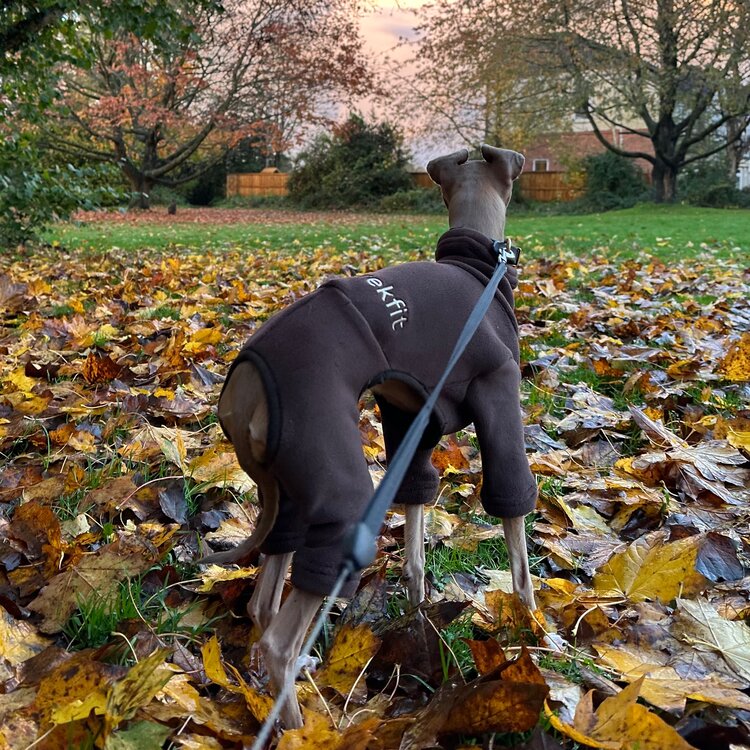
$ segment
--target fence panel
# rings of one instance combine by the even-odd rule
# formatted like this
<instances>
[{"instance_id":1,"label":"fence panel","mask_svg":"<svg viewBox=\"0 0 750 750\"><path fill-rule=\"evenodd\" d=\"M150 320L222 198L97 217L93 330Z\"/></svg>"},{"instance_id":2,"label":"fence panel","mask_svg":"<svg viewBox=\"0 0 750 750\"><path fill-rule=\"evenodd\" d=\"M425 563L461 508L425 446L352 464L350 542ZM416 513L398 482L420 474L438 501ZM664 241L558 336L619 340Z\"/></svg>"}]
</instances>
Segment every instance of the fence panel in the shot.
<instances>
[{"instance_id":1,"label":"fence panel","mask_svg":"<svg viewBox=\"0 0 750 750\"><path fill-rule=\"evenodd\" d=\"M273 172L262 172L258 173L236 173L227 175L226 190L227 197L236 196L246 197L251 196L286 195L288 191L287 184L289 177L289 173Z\"/></svg>"},{"instance_id":2,"label":"fence panel","mask_svg":"<svg viewBox=\"0 0 750 750\"><path fill-rule=\"evenodd\" d=\"M569 201L581 196L585 187L585 180L582 175L566 172L523 172L519 178L522 194L530 200L543 201ZM289 174L270 171L257 173L236 173L227 175L226 190L227 196L246 196L287 195ZM415 186L426 188L434 187L434 184L426 173L412 173Z\"/></svg>"},{"instance_id":3,"label":"fence panel","mask_svg":"<svg viewBox=\"0 0 750 750\"><path fill-rule=\"evenodd\" d=\"M522 195L530 200L543 201L570 201L583 195L585 188L585 177L580 174L558 171L551 171L543 172L523 172L519 179Z\"/></svg>"}]
</instances>

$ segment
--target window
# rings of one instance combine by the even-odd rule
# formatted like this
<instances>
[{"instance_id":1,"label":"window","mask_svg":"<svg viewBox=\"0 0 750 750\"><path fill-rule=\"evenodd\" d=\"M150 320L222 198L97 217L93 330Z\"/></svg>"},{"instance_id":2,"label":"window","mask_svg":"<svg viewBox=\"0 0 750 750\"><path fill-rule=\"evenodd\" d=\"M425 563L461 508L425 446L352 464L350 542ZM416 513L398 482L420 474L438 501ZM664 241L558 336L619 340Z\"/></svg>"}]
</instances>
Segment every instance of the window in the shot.
<instances>
[{"instance_id":1,"label":"window","mask_svg":"<svg viewBox=\"0 0 750 750\"><path fill-rule=\"evenodd\" d=\"M549 159L533 159L532 171L537 172L544 172L549 171Z\"/></svg>"}]
</instances>

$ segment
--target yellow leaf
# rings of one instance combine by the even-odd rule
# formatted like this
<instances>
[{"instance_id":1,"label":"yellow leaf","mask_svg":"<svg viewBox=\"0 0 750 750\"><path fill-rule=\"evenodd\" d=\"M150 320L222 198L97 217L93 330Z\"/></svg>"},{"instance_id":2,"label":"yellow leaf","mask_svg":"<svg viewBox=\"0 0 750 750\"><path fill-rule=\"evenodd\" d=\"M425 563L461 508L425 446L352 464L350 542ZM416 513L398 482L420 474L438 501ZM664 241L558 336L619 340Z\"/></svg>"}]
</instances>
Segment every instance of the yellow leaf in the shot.
<instances>
[{"instance_id":1,"label":"yellow leaf","mask_svg":"<svg viewBox=\"0 0 750 750\"><path fill-rule=\"evenodd\" d=\"M618 750L622 747L621 743L615 742L606 742L595 740L560 719L550 708L545 700L544 710L553 728L578 743L587 747L597 748L603 750Z\"/></svg>"},{"instance_id":2,"label":"yellow leaf","mask_svg":"<svg viewBox=\"0 0 750 750\"><path fill-rule=\"evenodd\" d=\"M624 598L634 602L658 600L667 604L681 594L697 593L705 583L705 579L695 569L701 537L695 536L668 543L652 536L639 538L630 544L625 551L613 555L594 577L594 589L601 597Z\"/></svg>"},{"instance_id":3,"label":"yellow leaf","mask_svg":"<svg viewBox=\"0 0 750 750\"><path fill-rule=\"evenodd\" d=\"M173 739L173 743L187 750L223 750L224 745L217 739L209 736L196 734L181 734Z\"/></svg>"},{"instance_id":4,"label":"yellow leaf","mask_svg":"<svg viewBox=\"0 0 750 750\"><path fill-rule=\"evenodd\" d=\"M744 332L739 341L735 342L721 362L719 368L720 372L724 375L727 380L739 382L743 382L750 381L750 332Z\"/></svg>"},{"instance_id":5,"label":"yellow leaf","mask_svg":"<svg viewBox=\"0 0 750 750\"><path fill-rule=\"evenodd\" d=\"M191 337L190 341L191 341L203 344L215 344L220 343L223 337L221 330L217 328L203 328L195 332Z\"/></svg>"},{"instance_id":6,"label":"yellow leaf","mask_svg":"<svg viewBox=\"0 0 750 750\"><path fill-rule=\"evenodd\" d=\"M39 635L36 630L29 622L14 619L4 608L0 606L0 658L8 662L11 666L15 666L40 653L50 644L49 640Z\"/></svg>"},{"instance_id":7,"label":"yellow leaf","mask_svg":"<svg viewBox=\"0 0 750 750\"><path fill-rule=\"evenodd\" d=\"M461 522L459 516L449 513L436 506L432 506L427 509L425 513L425 526L428 536L432 539L438 540L451 536L454 530Z\"/></svg>"},{"instance_id":8,"label":"yellow leaf","mask_svg":"<svg viewBox=\"0 0 750 750\"><path fill-rule=\"evenodd\" d=\"M676 731L659 717L637 702L643 679L642 677L625 688L615 696L606 699L594 713L592 709L591 692L578 704L573 726L562 721L545 705L545 711L556 729L572 739L586 746L608 750L686 750L693 748Z\"/></svg>"},{"instance_id":9,"label":"yellow leaf","mask_svg":"<svg viewBox=\"0 0 750 750\"><path fill-rule=\"evenodd\" d=\"M107 734L123 721L132 718L137 710L148 705L154 697L172 677L173 671L165 666L165 659L170 650L164 649L157 649L150 655L143 659L130 669L127 675L112 686L107 697L105 709L105 733Z\"/></svg>"},{"instance_id":10,"label":"yellow leaf","mask_svg":"<svg viewBox=\"0 0 750 750\"><path fill-rule=\"evenodd\" d=\"M22 367L17 369L4 379L5 383L10 383L14 385L15 389L25 394L31 395L31 392L35 386L39 381L25 375L25 369Z\"/></svg>"},{"instance_id":11,"label":"yellow leaf","mask_svg":"<svg viewBox=\"0 0 750 750\"><path fill-rule=\"evenodd\" d=\"M285 731L279 743L277 750L305 750L309 748L335 748L340 738L339 732L331 728L328 718L314 711L304 710L304 725L298 729Z\"/></svg>"},{"instance_id":12,"label":"yellow leaf","mask_svg":"<svg viewBox=\"0 0 750 750\"><path fill-rule=\"evenodd\" d=\"M375 636L370 627L365 623L355 626L347 623L337 632L322 669L316 675L315 680L316 684L331 687L345 697L350 693L361 676L362 672L366 665L379 649L382 640Z\"/></svg>"},{"instance_id":13,"label":"yellow leaf","mask_svg":"<svg viewBox=\"0 0 750 750\"><path fill-rule=\"evenodd\" d=\"M750 418L744 417L738 417L726 420L722 418L717 418L714 434L719 439L724 438L731 445L739 450L743 451L746 455L750 454Z\"/></svg>"},{"instance_id":14,"label":"yellow leaf","mask_svg":"<svg viewBox=\"0 0 750 750\"><path fill-rule=\"evenodd\" d=\"M667 469L668 458L666 454L662 452L656 452L647 454L643 456L622 458L617 460L614 465L615 469L630 476L634 477L639 481L650 487L658 486L661 482Z\"/></svg>"},{"instance_id":15,"label":"yellow leaf","mask_svg":"<svg viewBox=\"0 0 750 750\"><path fill-rule=\"evenodd\" d=\"M234 569L229 569L216 565L211 565L201 574L202 584L195 590L201 593L207 593L211 591L216 583L232 580L255 577L259 571L258 567Z\"/></svg>"},{"instance_id":16,"label":"yellow leaf","mask_svg":"<svg viewBox=\"0 0 750 750\"><path fill-rule=\"evenodd\" d=\"M272 710L274 702L272 698L260 694L246 683L236 669L230 666L236 684L230 680L221 660L221 650L217 639L215 635L203 645L201 649L206 677L230 692L243 696L250 711L258 721L263 721Z\"/></svg>"},{"instance_id":17,"label":"yellow leaf","mask_svg":"<svg viewBox=\"0 0 750 750\"><path fill-rule=\"evenodd\" d=\"M84 652L67 659L41 680L35 703L43 718L54 724L66 724L89 716L92 710L97 714L103 714L109 687L122 672L121 668L91 660L91 652Z\"/></svg>"},{"instance_id":18,"label":"yellow leaf","mask_svg":"<svg viewBox=\"0 0 750 750\"><path fill-rule=\"evenodd\" d=\"M640 750L688 750L692 747L670 726L655 714L650 712L646 707L636 703L643 678L624 688L617 696L608 698L600 705L595 714L596 722L591 731L593 738L608 741L621 741L624 748L636 747Z\"/></svg>"},{"instance_id":19,"label":"yellow leaf","mask_svg":"<svg viewBox=\"0 0 750 750\"><path fill-rule=\"evenodd\" d=\"M206 452L190 461L187 468L187 473L197 482L201 484L204 490L213 487L232 488L241 493L245 493L251 490L255 485L240 466L233 450L224 450L213 446Z\"/></svg>"},{"instance_id":20,"label":"yellow leaf","mask_svg":"<svg viewBox=\"0 0 750 750\"><path fill-rule=\"evenodd\" d=\"M108 340L118 336L119 332L117 328L108 323L103 325L96 331L97 338L104 339Z\"/></svg>"}]
</instances>

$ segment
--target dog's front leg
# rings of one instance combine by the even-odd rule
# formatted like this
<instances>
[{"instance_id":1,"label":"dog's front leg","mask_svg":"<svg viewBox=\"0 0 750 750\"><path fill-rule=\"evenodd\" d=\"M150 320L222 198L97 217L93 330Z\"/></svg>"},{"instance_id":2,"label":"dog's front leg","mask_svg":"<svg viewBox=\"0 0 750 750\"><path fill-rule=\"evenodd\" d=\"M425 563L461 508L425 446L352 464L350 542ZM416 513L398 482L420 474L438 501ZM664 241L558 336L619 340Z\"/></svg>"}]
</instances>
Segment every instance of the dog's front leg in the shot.
<instances>
[{"instance_id":1,"label":"dog's front leg","mask_svg":"<svg viewBox=\"0 0 750 750\"><path fill-rule=\"evenodd\" d=\"M322 596L297 589L293 589L263 635L259 644L270 678L273 692L277 697L286 685L292 685L296 677L297 669L297 660L308 629L323 600ZM292 688L281 712L281 719L286 729L301 728L303 721L300 708Z\"/></svg>"},{"instance_id":2,"label":"dog's front leg","mask_svg":"<svg viewBox=\"0 0 750 750\"><path fill-rule=\"evenodd\" d=\"M513 589L527 606L533 611L536 607L529 567L525 526L525 516L502 519L506 543L508 551L512 579Z\"/></svg>"},{"instance_id":3,"label":"dog's front leg","mask_svg":"<svg viewBox=\"0 0 750 750\"><path fill-rule=\"evenodd\" d=\"M287 571L294 553L284 553L286 554L267 555L263 562L254 591L247 607L248 614L261 633L265 632L274 616L279 611L283 587Z\"/></svg>"},{"instance_id":4,"label":"dog's front leg","mask_svg":"<svg viewBox=\"0 0 750 750\"><path fill-rule=\"evenodd\" d=\"M402 573L407 589L407 597L410 605L415 608L424 600L425 594L424 578L425 550L424 529L425 531L424 510L422 504L405 505L405 560Z\"/></svg>"}]
</instances>

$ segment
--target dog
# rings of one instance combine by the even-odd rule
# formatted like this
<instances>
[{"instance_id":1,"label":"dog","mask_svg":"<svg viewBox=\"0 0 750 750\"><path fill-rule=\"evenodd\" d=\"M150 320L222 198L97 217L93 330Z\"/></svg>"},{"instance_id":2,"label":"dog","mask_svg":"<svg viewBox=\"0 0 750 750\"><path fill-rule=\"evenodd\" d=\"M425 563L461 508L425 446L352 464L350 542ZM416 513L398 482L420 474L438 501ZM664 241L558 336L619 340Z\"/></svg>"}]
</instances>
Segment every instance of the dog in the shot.
<instances>
[{"instance_id":1,"label":"dog","mask_svg":"<svg viewBox=\"0 0 750 750\"><path fill-rule=\"evenodd\" d=\"M262 634L259 643L274 694L296 678L296 661L308 627L339 573L346 533L362 515L373 491L358 431L358 401L365 389L373 391L381 412L387 457L391 457L447 362L451 348L497 263L496 240L503 240L506 212L514 181L523 170L524 156L513 151L482 145L482 159L470 160L466 149L430 161L426 170L440 187L449 215L449 230L439 239L435 261L406 263L356 277L331 280L271 318L252 337L231 366L218 405L219 423L232 443L241 466L256 483L262 509L255 532L237 548L203 558L200 562L228 564L259 548L265 558L247 612ZM424 504L434 501L440 479L429 458L440 437L475 423L483 467L482 503L488 512L502 519L509 554L513 588L528 607L535 608L527 554L524 518L536 505L537 489L525 455L519 391L520 377L517 326L513 310L514 268L509 267L489 310L448 380L395 501L405 504L405 560L403 571L409 604L416 607L424 600ZM288 698L280 715L286 729L302 726L302 716L295 697ZM282 589L290 564L292 590L281 606ZM348 582L340 595L352 596L357 577Z\"/></svg>"}]
</instances>

